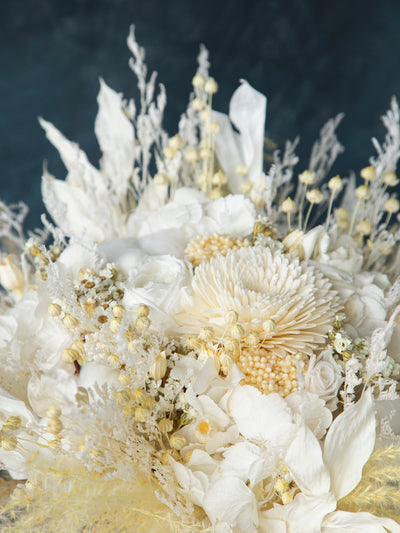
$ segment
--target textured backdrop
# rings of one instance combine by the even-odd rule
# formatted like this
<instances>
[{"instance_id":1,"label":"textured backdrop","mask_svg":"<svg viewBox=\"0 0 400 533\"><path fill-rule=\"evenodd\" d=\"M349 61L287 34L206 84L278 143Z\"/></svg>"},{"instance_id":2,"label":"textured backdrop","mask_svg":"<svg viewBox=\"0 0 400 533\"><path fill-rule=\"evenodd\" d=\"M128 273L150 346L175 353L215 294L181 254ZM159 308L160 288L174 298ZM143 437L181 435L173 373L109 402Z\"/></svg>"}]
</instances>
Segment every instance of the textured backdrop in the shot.
<instances>
[{"instance_id":1,"label":"textured backdrop","mask_svg":"<svg viewBox=\"0 0 400 533\"><path fill-rule=\"evenodd\" d=\"M36 226L43 208L40 198L40 178L43 161L47 160L50 172L61 178L65 173L55 150L49 145L37 122L39 115L51 121L68 137L78 142L95 163L99 155L93 131L99 75L103 77L110 86L128 96L135 95L135 80L127 65L129 54L125 44L130 23L135 23L138 41L146 48L149 67L158 71L160 80L166 85L168 98L166 125L171 134L175 133L178 119L186 104L200 42L206 44L210 52L211 72L220 84L220 91L215 99L216 109L227 111L229 99L240 78L245 78L256 88L268 96L267 135L281 145L285 139L301 135L300 154L307 157L312 142L324 121L344 110L347 116L339 129L339 136L346 148L334 170L344 175L351 168L357 171L366 164L373 151L369 140L373 134L381 138L384 132L379 119L388 107L392 94L400 96L400 2L296 0L243 0L194 2L187 0L19 0L2 0L0 8L0 196L8 202L22 199L32 207L27 225ZM308 164L305 158L299 172Z\"/></svg>"}]
</instances>

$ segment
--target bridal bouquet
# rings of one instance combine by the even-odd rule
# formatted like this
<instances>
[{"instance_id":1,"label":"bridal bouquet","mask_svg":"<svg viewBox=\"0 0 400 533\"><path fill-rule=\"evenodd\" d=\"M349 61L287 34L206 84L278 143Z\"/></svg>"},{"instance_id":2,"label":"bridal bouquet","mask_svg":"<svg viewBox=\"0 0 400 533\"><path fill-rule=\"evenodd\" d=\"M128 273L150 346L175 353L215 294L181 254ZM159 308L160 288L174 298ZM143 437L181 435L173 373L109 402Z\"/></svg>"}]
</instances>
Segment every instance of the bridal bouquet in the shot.
<instances>
[{"instance_id":1,"label":"bridal bouquet","mask_svg":"<svg viewBox=\"0 0 400 533\"><path fill-rule=\"evenodd\" d=\"M323 126L308 163L297 166L296 140L271 153L271 141L263 139L267 99L244 80L231 98L229 117L212 109L212 99L219 86L209 74L207 51L202 47L187 109L180 119L178 133L171 137L162 128L165 91L148 72L132 28L127 42L132 54L130 65L138 80L139 103L125 99L101 81L95 130L103 155L98 170L80 149L44 119L40 122L67 168L66 180L55 179L45 167L42 184L43 199L53 222L42 216L43 228L25 236L22 227L26 207L1 205L0 409L0 461L17 486L0 510L1 531L19 532L110 532L359 533L400 532L400 233L395 169L400 155L399 107L395 99L383 120L387 133L383 143L373 140L376 154L358 176L332 176L330 169L343 148L334 133L342 115Z\"/></svg>"}]
</instances>

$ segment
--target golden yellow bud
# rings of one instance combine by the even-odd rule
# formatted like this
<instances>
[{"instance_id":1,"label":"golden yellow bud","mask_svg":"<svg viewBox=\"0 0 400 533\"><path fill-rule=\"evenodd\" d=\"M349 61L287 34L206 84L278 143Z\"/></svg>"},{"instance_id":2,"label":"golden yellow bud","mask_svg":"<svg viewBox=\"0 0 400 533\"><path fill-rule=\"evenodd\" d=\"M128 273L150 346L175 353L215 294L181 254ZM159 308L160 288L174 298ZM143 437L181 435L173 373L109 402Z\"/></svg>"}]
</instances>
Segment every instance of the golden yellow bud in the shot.
<instances>
[{"instance_id":1,"label":"golden yellow bud","mask_svg":"<svg viewBox=\"0 0 400 533\"><path fill-rule=\"evenodd\" d=\"M132 399L129 390L125 389L123 390L117 391L115 394L115 400L117 404L117 405L122 406L120 407L127 405Z\"/></svg>"},{"instance_id":2,"label":"golden yellow bud","mask_svg":"<svg viewBox=\"0 0 400 533\"><path fill-rule=\"evenodd\" d=\"M166 418L162 418L164 419L159 420L158 425L159 428L162 433L166 434L172 431L173 429L173 423L170 419Z\"/></svg>"},{"instance_id":3,"label":"golden yellow bud","mask_svg":"<svg viewBox=\"0 0 400 533\"><path fill-rule=\"evenodd\" d=\"M21 418L18 416L10 416L6 421L1 430L3 432L9 432L14 431L20 428L22 424Z\"/></svg>"},{"instance_id":4,"label":"golden yellow bud","mask_svg":"<svg viewBox=\"0 0 400 533\"><path fill-rule=\"evenodd\" d=\"M168 365L167 360L161 355L159 355L151 366L149 370L149 374L153 379L157 381L163 378L165 375L167 371Z\"/></svg>"},{"instance_id":5,"label":"golden yellow bud","mask_svg":"<svg viewBox=\"0 0 400 533\"><path fill-rule=\"evenodd\" d=\"M205 91L209 94L215 94L218 90L218 85L214 78L210 77L206 82L204 86Z\"/></svg>"},{"instance_id":6,"label":"golden yellow bud","mask_svg":"<svg viewBox=\"0 0 400 533\"><path fill-rule=\"evenodd\" d=\"M372 181L376 179L376 171L374 167L372 166L367 166L360 171L360 174L363 179L367 181Z\"/></svg>"},{"instance_id":7,"label":"golden yellow bud","mask_svg":"<svg viewBox=\"0 0 400 533\"><path fill-rule=\"evenodd\" d=\"M125 387L130 385L130 381L127 375L125 374L120 373L118 377L118 380L121 385Z\"/></svg>"},{"instance_id":8,"label":"golden yellow bud","mask_svg":"<svg viewBox=\"0 0 400 533\"><path fill-rule=\"evenodd\" d=\"M5 434L4 434L0 436L0 440L1 446L4 450L8 451L12 451L16 449L18 443L17 438L11 435Z\"/></svg>"},{"instance_id":9,"label":"golden yellow bud","mask_svg":"<svg viewBox=\"0 0 400 533\"><path fill-rule=\"evenodd\" d=\"M121 318L115 318L111 320L109 324L109 327L112 333L116 334L119 330L121 325Z\"/></svg>"},{"instance_id":10,"label":"golden yellow bud","mask_svg":"<svg viewBox=\"0 0 400 533\"><path fill-rule=\"evenodd\" d=\"M205 79L204 76L197 72L193 78L192 80L192 84L195 88L199 88L203 87L205 83Z\"/></svg>"},{"instance_id":11,"label":"golden yellow bud","mask_svg":"<svg viewBox=\"0 0 400 533\"><path fill-rule=\"evenodd\" d=\"M318 204L323 200L323 196L320 190L318 189L312 189L306 193L306 197L308 201L312 204Z\"/></svg>"},{"instance_id":12,"label":"golden yellow bud","mask_svg":"<svg viewBox=\"0 0 400 533\"><path fill-rule=\"evenodd\" d=\"M172 448L179 451L181 449L186 445L186 438L182 435L175 433L175 434L171 436L169 440L171 448Z\"/></svg>"},{"instance_id":13,"label":"golden yellow bud","mask_svg":"<svg viewBox=\"0 0 400 533\"><path fill-rule=\"evenodd\" d=\"M59 418L61 415L62 411L60 407L56 405L51 405L46 411L46 416L49 418Z\"/></svg>"},{"instance_id":14,"label":"golden yellow bud","mask_svg":"<svg viewBox=\"0 0 400 533\"><path fill-rule=\"evenodd\" d=\"M147 396L147 395L143 389L136 388L132 393L132 397L134 402L140 404L144 404L146 400Z\"/></svg>"},{"instance_id":15,"label":"golden yellow bud","mask_svg":"<svg viewBox=\"0 0 400 533\"><path fill-rule=\"evenodd\" d=\"M122 318L125 312L125 308L121 305L117 304L112 309L113 316L116 318Z\"/></svg>"},{"instance_id":16,"label":"golden yellow bud","mask_svg":"<svg viewBox=\"0 0 400 533\"><path fill-rule=\"evenodd\" d=\"M47 431L52 434L57 435L61 432L63 428L63 424L59 418L51 418L47 424Z\"/></svg>"},{"instance_id":17,"label":"golden yellow bud","mask_svg":"<svg viewBox=\"0 0 400 533\"><path fill-rule=\"evenodd\" d=\"M142 304L142 305L139 306L137 310L137 317L147 317L149 314L149 309L147 305Z\"/></svg>"},{"instance_id":18,"label":"golden yellow bud","mask_svg":"<svg viewBox=\"0 0 400 533\"><path fill-rule=\"evenodd\" d=\"M333 191L335 192L339 192L341 191L343 187L343 183L342 180L339 175L336 176L331 178L328 183L328 188Z\"/></svg>"},{"instance_id":19,"label":"golden yellow bud","mask_svg":"<svg viewBox=\"0 0 400 533\"><path fill-rule=\"evenodd\" d=\"M390 197L384 204L384 210L387 212L391 214L393 214L399 211L400 206L399 201L397 198L394 197Z\"/></svg>"},{"instance_id":20,"label":"golden yellow bud","mask_svg":"<svg viewBox=\"0 0 400 533\"><path fill-rule=\"evenodd\" d=\"M138 406L140 407L136 407L134 414L135 420L138 422L144 423L149 417L151 413L150 414L149 410L142 406Z\"/></svg>"},{"instance_id":21,"label":"golden yellow bud","mask_svg":"<svg viewBox=\"0 0 400 533\"><path fill-rule=\"evenodd\" d=\"M48 314L52 317L57 317L61 314L62 310L61 306L55 303L51 303L48 308Z\"/></svg>"},{"instance_id":22,"label":"golden yellow bud","mask_svg":"<svg viewBox=\"0 0 400 533\"><path fill-rule=\"evenodd\" d=\"M72 329L78 326L79 322L76 318L71 315L67 313L62 320L63 325L65 329Z\"/></svg>"},{"instance_id":23,"label":"golden yellow bud","mask_svg":"<svg viewBox=\"0 0 400 533\"><path fill-rule=\"evenodd\" d=\"M306 185L312 185L315 181L316 177L315 172L314 172L310 170L304 170L299 176L299 181Z\"/></svg>"},{"instance_id":24,"label":"golden yellow bud","mask_svg":"<svg viewBox=\"0 0 400 533\"><path fill-rule=\"evenodd\" d=\"M384 174L382 178L385 185L392 187L398 185L399 181L397 178L396 173L392 171L393 172L388 172Z\"/></svg>"},{"instance_id":25,"label":"golden yellow bud","mask_svg":"<svg viewBox=\"0 0 400 533\"><path fill-rule=\"evenodd\" d=\"M63 350L62 357L62 359L64 363L68 364L72 363L76 360L77 361L80 357L80 356L79 352L74 349L70 348Z\"/></svg>"},{"instance_id":26,"label":"golden yellow bud","mask_svg":"<svg viewBox=\"0 0 400 533\"><path fill-rule=\"evenodd\" d=\"M282 212L289 214L291 214L295 212L296 210L296 203L289 197L282 202L281 207Z\"/></svg>"},{"instance_id":27,"label":"golden yellow bud","mask_svg":"<svg viewBox=\"0 0 400 533\"><path fill-rule=\"evenodd\" d=\"M366 200L369 198L370 192L370 191L367 185L362 185L358 187L357 187L355 192L358 199L362 200Z\"/></svg>"}]
</instances>

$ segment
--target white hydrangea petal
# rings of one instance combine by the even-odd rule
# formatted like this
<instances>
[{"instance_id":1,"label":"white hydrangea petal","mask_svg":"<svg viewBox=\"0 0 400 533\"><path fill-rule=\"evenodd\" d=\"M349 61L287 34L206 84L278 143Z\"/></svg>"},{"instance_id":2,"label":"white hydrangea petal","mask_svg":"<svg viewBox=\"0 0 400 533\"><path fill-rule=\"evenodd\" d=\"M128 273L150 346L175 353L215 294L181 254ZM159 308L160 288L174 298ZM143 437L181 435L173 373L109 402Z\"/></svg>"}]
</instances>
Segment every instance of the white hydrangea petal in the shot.
<instances>
[{"instance_id":1,"label":"white hydrangea petal","mask_svg":"<svg viewBox=\"0 0 400 533\"><path fill-rule=\"evenodd\" d=\"M324 401L314 394L309 393L305 391L297 391L286 397L286 402L290 407L294 413L296 413L309 429L313 432L317 439L321 439L325 434L332 421L332 413L325 405Z\"/></svg>"},{"instance_id":2,"label":"white hydrangea petal","mask_svg":"<svg viewBox=\"0 0 400 533\"><path fill-rule=\"evenodd\" d=\"M248 488L245 483L238 478L233 476L226 476L211 483L203 499L203 506L210 519L213 524L219 521L226 522L232 527L237 526L245 531L249 533L256 532L256 527L258 523L258 518L257 503L253 491Z\"/></svg>"},{"instance_id":3,"label":"white hydrangea petal","mask_svg":"<svg viewBox=\"0 0 400 533\"><path fill-rule=\"evenodd\" d=\"M262 517L266 519L272 519L285 520L288 533L321 533L321 526L325 515L336 509L336 502L334 496L330 493L325 494L313 497L308 497L299 492L290 504L284 505L275 504L274 508L262 513Z\"/></svg>"},{"instance_id":4,"label":"white hydrangea petal","mask_svg":"<svg viewBox=\"0 0 400 533\"><path fill-rule=\"evenodd\" d=\"M122 95L117 93L106 84L103 79L100 79L100 91L98 97L99 110L95 123L95 132L99 142L103 155L101 162L102 170L106 175L112 184L113 190L121 197L126 194L129 184L129 180L132 174L135 155L134 152L134 130L132 124L124 113L122 103Z\"/></svg>"},{"instance_id":5,"label":"white hydrangea petal","mask_svg":"<svg viewBox=\"0 0 400 533\"><path fill-rule=\"evenodd\" d=\"M358 512L356 513L340 511L336 511L326 516L323 522L321 533L343 533L344 531L347 533L400 533L400 525L394 522L392 519L377 517L367 512Z\"/></svg>"},{"instance_id":6,"label":"white hydrangea petal","mask_svg":"<svg viewBox=\"0 0 400 533\"><path fill-rule=\"evenodd\" d=\"M241 177L235 172L239 165L244 163L244 157L241 146L239 134L234 131L227 115L219 112L213 111L212 116L213 120L217 121L220 127L220 131L215 139L215 148L218 159L219 162L229 179L229 184L231 191L235 194L239 192L239 188L241 181Z\"/></svg>"},{"instance_id":7,"label":"white hydrangea petal","mask_svg":"<svg viewBox=\"0 0 400 533\"><path fill-rule=\"evenodd\" d=\"M233 475L239 478L253 488L257 483L273 473L274 469L272 462L272 458L270 457L256 445L249 442L239 442L228 448L223 454L224 458L220 466L221 470L227 475Z\"/></svg>"},{"instance_id":8,"label":"white hydrangea petal","mask_svg":"<svg viewBox=\"0 0 400 533\"><path fill-rule=\"evenodd\" d=\"M179 484L185 491L189 500L193 503L202 507L204 506L204 495L209 485L209 480L207 475L201 471L193 472L188 468L178 462L174 461L172 465L177 480Z\"/></svg>"},{"instance_id":9,"label":"white hydrangea petal","mask_svg":"<svg viewBox=\"0 0 400 533\"><path fill-rule=\"evenodd\" d=\"M331 480L331 490L338 500L348 494L360 481L363 467L373 450L375 441L375 415L373 409L372 391L368 388L363 394L360 400L355 404L350 405L344 412L337 417L330 428L325 440L324 453L324 462L330 472Z\"/></svg>"},{"instance_id":10,"label":"white hydrangea petal","mask_svg":"<svg viewBox=\"0 0 400 533\"><path fill-rule=\"evenodd\" d=\"M207 215L216 221L217 231L220 234L227 234L235 238L246 237L252 232L256 218L256 211L252 202L247 198L241 195L229 195L209 203L207 207Z\"/></svg>"},{"instance_id":11,"label":"white hydrangea petal","mask_svg":"<svg viewBox=\"0 0 400 533\"><path fill-rule=\"evenodd\" d=\"M57 405L65 412L76 404L75 397L77 390L77 385L75 377L70 373L63 369L59 368L45 374L37 375L32 376L28 384L28 396L29 402L36 414L42 417L46 417L46 412L49 407L53 405Z\"/></svg>"},{"instance_id":12,"label":"white hydrangea petal","mask_svg":"<svg viewBox=\"0 0 400 533\"><path fill-rule=\"evenodd\" d=\"M264 395L254 387L246 385L236 387L230 396L228 402L228 406L231 415L237 424L239 431L245 438L253 440L261 440L278 447L289 445L296 431L296 427L292 422L292 414L284 399L279 395L274 393L268 395Z\"/></svg>"},{"instance_id":13,"label":"white hydrangea petal","mask_svg":"<svg viewBox=\"0 0 400 533\"><path fill-rule=\"evenodd\" d=\"M322 459L322 452L320 444L310 429L303 425L298 430L288 449L284 459L285 464L289 469L294 480L306 496L319 495L329 492L330 484L330 477Z\"/></svg>"}]
</instances>

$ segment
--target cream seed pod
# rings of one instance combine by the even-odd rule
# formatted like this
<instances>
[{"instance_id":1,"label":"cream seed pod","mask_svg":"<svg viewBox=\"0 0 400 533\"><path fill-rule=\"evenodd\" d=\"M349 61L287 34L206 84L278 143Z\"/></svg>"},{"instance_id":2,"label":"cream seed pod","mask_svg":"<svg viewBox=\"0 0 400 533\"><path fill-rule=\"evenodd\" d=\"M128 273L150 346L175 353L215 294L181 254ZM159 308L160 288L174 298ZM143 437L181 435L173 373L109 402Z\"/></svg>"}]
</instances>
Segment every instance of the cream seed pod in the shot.
<instances>
[{"instance_id":1,"label":"cream seed pod","mask_svg":"<svg viewBox=\"0 0 400 533\"><path fill-rule=\"evenodd\" d=\"M305 170L298 176L300 182L306 185L311 185L315 183L316 176L314 171L309 170Z\"/></svg>"},{"instance_id":2,"label":"cream seed pod","mask_svg":"<svg viewBox=\"0 0 400 533\"><path fill-rule=\"evenodd\" d=\"M2 426L1 431L4 432L10 432L18 430L21 427L22 423L21 418L18 416L12 416L8 417L4 425Z\"/></svg>"},{"instance_id":3,"label":"cream seed pod","mask_svg":"<svg viewBox=\"0 0 400 533\"><path fill-rule=\"evenodd\" d=\"M191 337L187 337L185 341L185 346L190 350L197 350L201 348L202 344L199 338L198 337L190 336Z\"/></svg>"},{"instance_id":4,"label":"cream seed pod","mask_svg":"<svg viewBox=\"0 0 400 533\"><path fill-rule=\"evenodd\" d=\"M124 374L120 373L118 377L118 381L120 384L121 385L125 387L129 386L130 382L130 380L126 374Z\"/></svg>"},{"instance_id":5,"label":"cream seed pod","mask_svg":"<svg viewBox=\"0 0 400 533\"><path fill-rule=\"evenodd\" d=\"M145 316L140 316L136 319L135 324L135 326L138 331L141 332L142 332L147 329L150 325L150 320Z\"/></svg>"},{"instance_id":6,"label":"cream seed pod","mask_svg":"<svg viewBox=\"0 0 400 533\"><path fill-rule=\"evenodd\" d=\"M263 331L266 334L270 334L276 332L276 322L272 319L268 319L264 321L262 325Z\"/></svg>"},{"instance_id":7,"label":"cream seed pod","mask_svg":"<svg viewBox=\"0 0 400 533\"><path fill-rule=\"evenodd\" d=\"M116 334L120 330L121 322L121 318L115 318L111 320L109 324L109 327L112 333Z\"/></svg>"},{"instance_id":8,"label":"cream seed pod","mask_svg":"<svg viewBox=\"0 0 400 533\"><path fill-rule=\"evenodd\" d=\"M220 370L223 374L227 375L233 366L235 362L235 358L233 353L228 351L222 351L219 355L219 360Z\"/></svg>"},{"instance_id":9,"label":"cream seed pod","mask_svg":"<svg viewBox=\"0 0 400 533\"><path fill-rule=\"evenodd\" d=\"M180 450L186 445L187 441L185 437L183 435L175 433L175 434L170 437L169 441L171 448L178 451Z\"/></svg>"},{"instance_id":10,"label":"cream seed pod","mask_svg":"<svg viewBox=\"0 0 400 533\"><path fill-rule=\"evenodd\" d=\"M186 161L193 164L194 163L199 160L199 152L194 148L189 148L185 153L184 157L185 161Z\"/></svg>"},{"instance_id":11,"label":"cream seed pod","mask_svg":"<svg viewBox=\"0 0 400 533\"><path fill-rule=\"evenodd\" d=\"M149 316L149 309L147 305L142 304L138 307L137 312L137 317L145 317Z\"/></svg>"},{"instance_id":12,"label":"cream seed pod","mask_svg":"<svg viewBox=\"0 0 400 533\"><path fill-rule=\"evenodd\" d=\"M244 164L240 164L235 170L236 174L237 174L242 177L246 176L248 173L248 167Z\"/></svg>"},{"instance_id":13,"label":"cream seed pod","mask_svg":"<svg viewBox=\"0 0 400 533\"><path fill-rule=\"evenodd\" d=\"M237 323L239 318L237 311L233 310L228 310L225 314L224 318L225 320L225 324L229 325L233 325Z\"/></svg>"},{"instance_id":14,"label":"cream seed pod","mask_svg":"<svg viewBox=\"0 0 400 533\"><path fill-rule=\"evenodd\" d=\"M79 358L80 360L80 355L78 351L72 348L68 348L63 351L62 355L62 359L64 363L69 364L73 363L74 361L78 361Z\"/></svg>"},{"instance_id":15,"label":"cream seed pod","mask_svg":"<svg viewBox=\"0 0 400 533\"><path fill-rule=\"evenodd\" d=\"M122 407L128 404L132 399L131 395L127 389L122 389L124 390L117 391L115 394L115 400L117 404L118 405Z\"/></svg>"},{"instance_id":16,"label":"cream seed pod","mask_svg":"<svg viewBox=\"0 0 400 533\"><path fill-rule=\"evenodd\" d=\"M11 451L15 450L18 444L18 441L16 437L12 435L4 434L0 436L0 444L2 448L6 451Z\"/></svg>"},{"instance_id":17,"label":"cream seed pod","mask_svg":"<svg viewBox=\"0 0 400 533\"><path fill-rule=\"evenodd\" d=\"M368 220L364 220L360 222L355 226L355 231L360 234L364 236L368 235L370 234L372 230L372 226L370 221Z\"/></svg>"},{"instance_id":18,"label":"cream seed pod","mask_svg":"<svg viewBox=\"0 0 400 533\"><path fill-rule=\"evenodd\" d=\"M201 88L204 87L205 83L205 79L204 76L199 73L196 73L192 80L192 83L193 87L197 88Z\"/></svg>"},{"instance_id":19,"label":"cream seed pod","mask_svg":"<svg viewBox=\"0 0 400 533\"><path fill-rule=\"evenodd\" d=\"M370 194L370 190L368 186L366 185L362 185L358 187L357 186L355 193L358 199L361 200L366 200L369 198Z\"/></svg>"},{"instance_id":20,"label":"cream seed pod","mask_svg":"<svg viewBox=\"0 0 400 533\"><path fill-rule=\"evenodd\" d=\"M137 408L135 405L129 404L124 407L122 413L123 411L124 416L129 417L133 417L135 416L135 412Z\"/></svg>"},{"instance_id":21,"label":"cream seed pod","mask_svg":"<svg viewBox=\"0 0 400 533\"><path fill-rule=\"evenodd\" d=\"M59 435L63 429L63 425L60 419L58 418L51 418L47 424L47 431L50 433L54 435Z\"/></svg>"},{"instance_id":22,"label":"cream seed pod","mask_svg":"<svg viewBox=\"0 0 400 533\"><path fill-rule=\"evenodd\" d=\"M289 197L288 197L282 202L281 207L282 212L289 214L291 214L295 213L296 209L296 203Z\"/></svg>"},{"instance_id":23,"label":"cream seed pod","mask_svg":"<svg viewBox=\"0 0 400 533\"><path fill-rule=\"evenodd\" d=\"M399 211L400 205L399 200L394 197L390 197L384 204L384 210L389 213L393 214Z\"/></svg>"},{"instance_id":24,"label":"cream seed pod","mask_svg":"<svg viewBox=\"0 0 400 533\"><path fill-rule=\"evenodd\" d=\"M343 182L339 175L336 175L329 180L328 184L328 188L333 192L339 192L342 190L343 186Z\"/></svg>"},{"instance_id":25,"label":"cream seed pod","mask_svg":"<svg viewBox=\"0 0 400 533\"><path fill-rule=\"evenodd\" d=\"M173 429L173 423L170 419L166 418L162 418L162 419L158 421L158 426L161 432L161 433L165 434L170 433Z\"/></svg>"},{"instance_id":26,"label":"cream seed pod","mask_svg":"<svg viewBox=\"0 0 400 533\"><path fill-rule=\"evenodd\" d=\"M389 187L393 187L399 184L400 182L400 180L397 179L397 176L395 172L391 171L392 172L385 172L387 173L383 174L382 179L384 184Z\"/></svg>"},{"instance_id":27,"label":"cream seed pod","mask_svg":"<svg viewBox=\"0 0 400 533\"><path fill-rule=\"evenodd\" d=\"M168 363L165 357L161 355L159 355L151 366L149 370L149 374L153 379L157 381L161 379L165 376L168 367Z\"/></svg>"},{"instance_id":28,"label":"cream seed pod","mask_svg":"<svg viewBox=\"0 0 400 533\"><path fill-rule=\"evenodd\" d=\"M59 317L62 311L62 310L61 306L55 303L51 303L48 308L48 312L49 316L54 317L52 318Z\"/></svg>"},{"instance_id":29,"label":"cream seed pod","mask_svg":"<svg viewBox=\"0 0 400 533\"><path fill-rule=\"evenodd\" d=\"M212 121L209 125L209 133L214 136L218 134L220 131L220 126L218 122L216 121Z\"/></svg>"},{"instance_id":30,"label":"cream seed pod","mask_svg":"<svg viewBox=\"0 0 400 533\"><path fill-rule=\"evenodd\" d=\"M240 348L240 341L237 339L231 338L229 338L225 340L223 344L225 349L229 352L233 353L234 354L238 352Z\"/></svg>"},{"instance_id":31,"label":"cream seed pod","mask_svg":"<svg viewBox=\"0 0 400 533\"><path fill-rule=\"evenodd\" d=\"M245 181L241 183L239 187L239 192L243 194L249 194L251 191L253 187L253 184L249 181Z\"/></svg>"},{"instance_id":32,"label":"cream seed pod","mask_svg":"<svg viewBox=\"0 0 400 533\"><path fill-rule=\"evenodd\" d=\"M145 423L148 418L149 418L151 414L149 410L142 406L137 406L134 412L134 417L137 422Z\"/></svg>"},{"instance_id":33,"label":"cream seed pod","mask_svg":"<svg viewBox=\"0 0 400 533\"><path fill-rule=\"evenodd\" d=\"M214 78L210 77L206 82L204 86L205 91L210 95L217 93L218 89L218 85Z\"/></svg>"},{"instance_id":34,"label":"cream seed pod","mask_svg":"<svg viewBox=\"0 0 400 533\"><path fill-rule=\"evenodd\" d=\"M85 354L85 343L81 340L77 340L73 342L71 346L71 349L75 350L81 357Z\"/></svg>"},{"instance_id":35,"label":"cream seed pod","mask_svg":"<svg viewBox=\"0 0 400 533\"><path fill-rule=\"evenodd\" d=\"M318 204L322 201L323 197L323 196L320 190L316 188L307 192L306 195L307 200L312 204Z\"/></svg>"},{"instance_id":36,"label":"cream seed pod","mask_svg":"<svg viewBox=\"0 0 400 533\"><path fill-rule=\"evenodd\" d=\"M169 180L166 174L161 172L159 172L155 174L153 180L156 185L165 186L169 184Z\"/></svg>"},{"instance_id":37,"label":"cream seed pod","mask_svg":"<svg viewBox=\"0 0 400 533\"><path fill-rule=\"evenodd\" d=\"M79 321L74 317L71 314L67 313L62 320L62 323L65 329L73 329L79 325Z\"/></svg>"},{"instance_id":38,"label":"cream seed pod","mask_svg":"<svg viewBox=\"0 0 400 533\"><path fill-rule=\"evenodd\" d=\"M371 165L371 166L364 167L360 172L361 177L366 181L371 181L375 180L377 176L375 168Z\"/></svg>"},{"instance_id":39,"label":"cream seed pod","mask_svg":"<svg viewBox=\"0 0 400 533\"><path fill-rule=\"evenodd\" d=\"M246 337L246 343L250 346L258 346L260 342L260 336L258 332L254 331L251 331Z\"/></svg>"},{"instance_id":40,"label":"cream seed pod","mask_svg":"<svg viewBox=\"0 0 400 533\"><path fill-rule=\"evenodd\" d=\"M197 97L193 99L191 103L193 107L196 111L200 111L205 107L206 103L202 98Z\"/></svg>"},{"instance_id":41,"label":"cream seed pod","mask_svg":"<svg viewBox=\"0 0 400 533\"><path fill-rule=\"evenodd\" d=\"M146 392L142 389L136 388L138 389L134 389L132 393L132 398L135 403L140 404L144 404L146 400L147 396Z\"/></svg>"},{"instance_id":42,"label":"cream seed pod","mask_svg":"<svg viewBox=\"0 0 400 533\"><path fill-rule=\"evenodd\" d=\"M174 149L177 150L181 149L184 145L184 141L180 135L178 134L175 135L169 139L169 146Z\"/></svg>"},{"instance_id":43,"label":"cream seed pod","mask_svg":"<svg viewBox=\"0 0 400 533\"><path fill-rule=\"evenodd\" d=\"M245 333L245 329L239 324L234 324L231 329L231 335L234 339L238 339L239 340L244 337Z\"/></svg>"},{"instance_id":44,"label":"cream seed pod","mask_svg":"<svg viewBox=\"0 0 400 533\"><path fill-rule=\"evenodd\" d=\"M200 329L199 337L201 340L206 342L211 340L214 336L214 329L211 327L204 327Z\"/></svg>"},{"instance_id":45,"label":"cream seed pod","mask_svg":"<svg viewBox=\"0 0 400 533\"><path fill-rule=\"evenodd\" d=\"M56 405L51 405L46 411L46 416L49 418L59 418L61 415L62 411L60 407Z\"/></svg>"}]
</instances>

